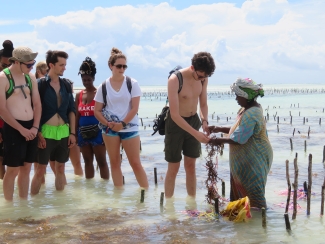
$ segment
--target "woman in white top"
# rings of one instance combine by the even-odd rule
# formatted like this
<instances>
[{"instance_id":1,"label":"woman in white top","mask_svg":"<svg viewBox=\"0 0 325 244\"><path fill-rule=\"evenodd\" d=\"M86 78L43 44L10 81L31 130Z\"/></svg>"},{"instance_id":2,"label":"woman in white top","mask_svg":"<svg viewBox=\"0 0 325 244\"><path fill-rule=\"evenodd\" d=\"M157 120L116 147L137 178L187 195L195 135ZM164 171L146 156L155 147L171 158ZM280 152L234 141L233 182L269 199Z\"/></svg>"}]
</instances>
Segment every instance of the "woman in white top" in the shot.
<instances>
[{"instance_id":1,"label":"woman in white top","mask_svg":"<svg viewBox=\"0 0 325 244\"><path fill-rule=\"evenodd\" d=\"M100 122L99 126L102 130L104 142L109 156L111 168L111 174L115 187L123 187L123 177L121 169L120 146L121 141L130 164L133 170L139 185L144 188L148 188L148 182L146 174L141 164L140 157L140 139L138 129L138 118L137 114L140 101L141 91L137 81L125 76L124 72L127 67L126 62L126 57L121 51L116 48L112 48L111 55L108 62L109 67L112 72L112 76L105 81L107 93L106 98L107 103L105 107L105 100L103 96L102 84L98 88L94 100L96 101L94 115ZM131 89L128 87L128 82Z\"/></svg>"}]
</instances>

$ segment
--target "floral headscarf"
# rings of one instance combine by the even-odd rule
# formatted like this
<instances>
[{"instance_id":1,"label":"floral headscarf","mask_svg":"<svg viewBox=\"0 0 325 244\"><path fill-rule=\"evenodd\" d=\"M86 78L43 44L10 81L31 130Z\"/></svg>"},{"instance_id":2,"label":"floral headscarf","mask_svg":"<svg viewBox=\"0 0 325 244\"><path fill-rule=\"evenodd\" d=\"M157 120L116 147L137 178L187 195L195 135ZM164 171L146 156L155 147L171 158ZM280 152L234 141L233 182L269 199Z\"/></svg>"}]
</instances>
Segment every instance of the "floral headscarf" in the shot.
<instances>
[{"instance_id":1,"label":"floral headscarf","mask_svg":"<svg viewBox=\"0 0 325 244\"><path fill-rule=\"evenodd\" d=\"M262 84L256 84L252 79L248 78L242 79L243 78L238 78L232 86L230 86L231 90L238 96L240 96L246 98L248 101L249 102L253 100L256 100L258 96L264 97L264 91L262 88Z\"/></svg>"}]
</instances>

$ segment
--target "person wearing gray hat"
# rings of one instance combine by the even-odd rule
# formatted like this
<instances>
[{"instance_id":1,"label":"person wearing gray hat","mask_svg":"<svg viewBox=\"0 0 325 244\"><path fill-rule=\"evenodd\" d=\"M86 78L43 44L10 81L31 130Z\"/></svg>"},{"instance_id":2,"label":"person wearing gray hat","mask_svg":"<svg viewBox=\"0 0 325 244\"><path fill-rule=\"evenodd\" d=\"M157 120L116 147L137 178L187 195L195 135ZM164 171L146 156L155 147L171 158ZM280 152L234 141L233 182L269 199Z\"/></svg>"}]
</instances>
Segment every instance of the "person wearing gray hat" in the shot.
<instances>
[{"instance_id":1,"label":"person wearing gray hat","mask_svg":"<svg viewBox=\"0 0 325 244\"><path fill-rule=\"evenodd\" d=\"M37 157L37 150L38 140L37 136L41 115L41 105L37 82L35 77L31 72L34 65L37 54L27 47L18 47L13 50L12 57L8 58L12 65L0 72L0 115L5 122L3 128L4 154L3 164L8 167L3 179L3 188L4 198L9 201L13 200L14 186L16 177L18 176L18 182L19 196L24 199L28 197L29 183L29 177L32 163L36 161Z\"/></svg>"}]
</instances>

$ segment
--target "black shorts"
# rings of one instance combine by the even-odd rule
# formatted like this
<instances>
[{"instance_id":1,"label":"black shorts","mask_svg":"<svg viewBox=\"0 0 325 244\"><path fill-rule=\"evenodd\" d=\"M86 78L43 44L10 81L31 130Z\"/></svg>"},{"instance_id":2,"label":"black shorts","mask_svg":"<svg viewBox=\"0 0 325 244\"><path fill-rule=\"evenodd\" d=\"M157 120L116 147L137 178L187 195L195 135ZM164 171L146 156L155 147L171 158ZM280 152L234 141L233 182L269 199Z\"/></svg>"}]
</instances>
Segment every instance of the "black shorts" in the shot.
<instances>
[{"instance_id":1,"label":"black shorts","mask_svg":"<svg viewBox=\"0 0 325 244\"><path fill-rule=\"evenodd\" d=\"M3 130L4 157L3 164L11 167L15 167L24 166L24 162L31 163L35 162L37 158L38 137L36 137L30 141L26 141L25 137L22 136L19 131L15 129L6 123L4 123ZM21 124L24 128L28 129L32 128L33 124L33 120L27 121L23 121L17 120L17 122Z\"/></svg>"},{"instance_id":2,"label":"black shorts","mask_svg":"<svg viewBox=\"0 0 325 244\"><path fill-rule=\"evenodd\" d=\"M38 163L40 164L47 165L49 161L49 160L54 161L56 161L60 163L66 163L69 159L68 137L64 138L60 140L49 139L45 138L46 142L46 148L43 149L39 148L38 151Z\"/></svg>"},{"instance_id":3,"label":"black shorts","mask_svg":"<svg viewBox=\"0 0 325 244\"><path fill-rule=\"evenodd\" d=\"M3 140L0 144L0 157L3 157ZM0 131L2 137L2 128L0 128Z\"/></svg>"},{"instance_id":4,"label":"black shorts","mask_svg":"<svg viewBox=\"0 0 325 244\"><path fill-rule=\"evenodd\" d=\"M181 128L174 122L169 114L166 120L165 127L165 160L170 163L176 163L181 161L182 157L181 153L183 152L183 155L192 158L196 158L200 157L201 153L201 143L194 137L186 131ZM190 117L182 117L193 129L199 130L201 126L201 122L199 118L198 113Z\"/></svg>"}]
</instances>

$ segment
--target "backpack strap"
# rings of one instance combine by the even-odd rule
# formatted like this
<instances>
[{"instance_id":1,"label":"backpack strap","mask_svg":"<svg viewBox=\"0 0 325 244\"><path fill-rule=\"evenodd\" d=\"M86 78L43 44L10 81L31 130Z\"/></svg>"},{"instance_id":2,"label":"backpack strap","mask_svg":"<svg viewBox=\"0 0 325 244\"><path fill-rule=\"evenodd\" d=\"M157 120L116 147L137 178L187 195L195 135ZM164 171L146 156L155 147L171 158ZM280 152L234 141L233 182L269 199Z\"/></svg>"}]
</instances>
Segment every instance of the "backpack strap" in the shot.
<instances>
[{"instance_id":1,"label":"backpack strap","mask_svg":"<svg viewBox=\"0 0 325 244\"><path fill-rule=\"evenodd\" d=\"M10 71L8 68L4 68L6 69L3 69L3 71L5 74L9 82L9 88L6 93L6 99L8 99L12 94L13 93L15 84Z\"/></svg>"},{"instance_id":2,"label":"backpack strap","mask_svg":"<svg viewBox=\"0 0 325 244\"><path fill-rule=\"evenodd\" d=\"M131 78L128 76L126 76L127 87L130 94L131 94L132 86Z\"/></svg>"},{"instance_id":3,"label":"backpack strap","mask_svg":"<svg viewBox=\"0 0 325 244\"><path fill-rule=\"evenodd\" d=\"M25 74L25 77L26 85L27 83L30 90L30 96L32 96L32 82L30 76L27 74Z\"/></svg>"},{"instance_id":4,"label":"backpack strap","mask_svg":"<svg viewBox=\"0 0 325 244\"><path fill-rule=\"evenodd\" d=\"M183 77L180 71L178 70L177 69L174 73L177 77L179 81L179 86L178 93L180 93L181 89L182 91L183 81Z\"/></svg>"},{"instance_id":5,"label":"backpack strap","mask_svg":"<svg viewBox=\"0 0 325 244\"><path fill-rule=\"evenodd\" d=\"M102 84L102 94L104 102L104 107L106 107L107 103L107 98L106 100L107 92L106 86L106 82L105 80Z\"/></svg>"},{"instance_id":6,"label":"backpack strap","mask_svg":"<svg viewBox=\"0 0 325 244\"><path fill-rule=\"evenodd\" d=\"M38 79L38 86L40 98L42 103L43 103L43 100L46 89L47 88L46 79L45 77Z\"/></svg>"},{"instance_id":7,"label":"backpack strap","mask_svg":"<svg viewBox=\"0 0 325 244\"><path fill-rule=\"evenodd\" d=\"M64 85L67 91L67 92L72 94L72 89L71 84L69 79L63 78L62 77L63 83Z\"/></svg>"},{"instance_id":8,"label":"backpack strap","mask_svg":"<svg viewBox=\"0 0 325 244\"><path fill-rule=\"evenodd\" d=\"M25 74L25 77L26 85L17 86L17 87L15 85L15 83L11 73L9 69L7 68L3 70L9 82L9 88L6 93L6 99L8 99L13 93L15 88L20 88L21 90L22 88L23 95L24 95L26 99L27 97L23 89L24 87L28 86L30 90L30 94L32 97L32 82L30 76L27 74Z\"/></svg>"}]
</instances>

